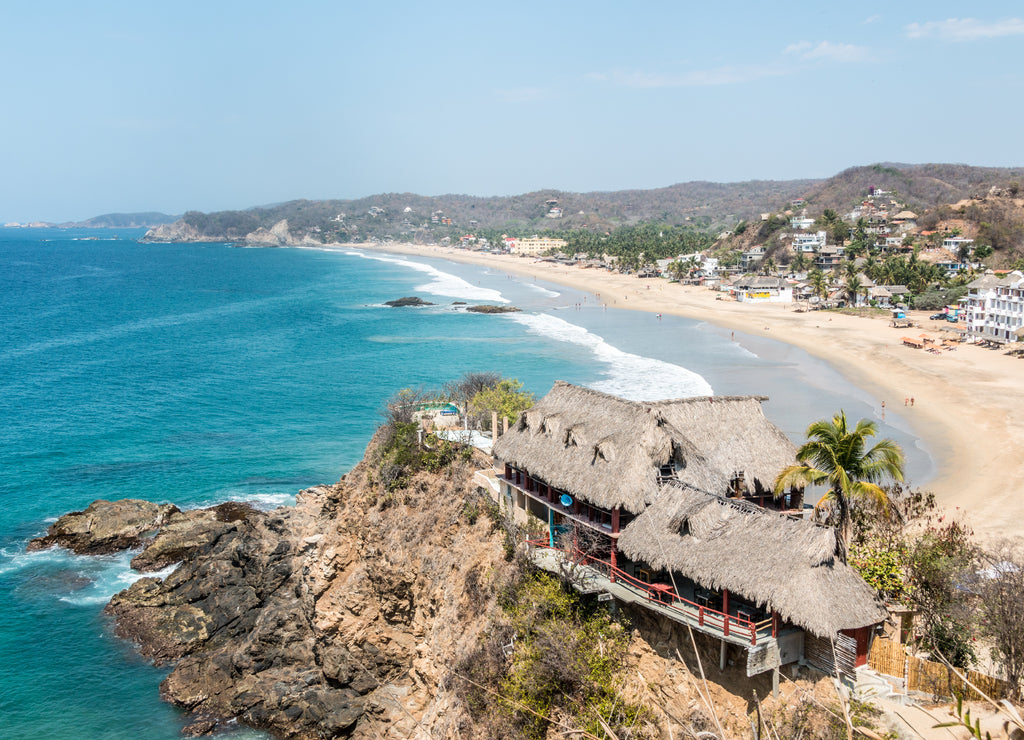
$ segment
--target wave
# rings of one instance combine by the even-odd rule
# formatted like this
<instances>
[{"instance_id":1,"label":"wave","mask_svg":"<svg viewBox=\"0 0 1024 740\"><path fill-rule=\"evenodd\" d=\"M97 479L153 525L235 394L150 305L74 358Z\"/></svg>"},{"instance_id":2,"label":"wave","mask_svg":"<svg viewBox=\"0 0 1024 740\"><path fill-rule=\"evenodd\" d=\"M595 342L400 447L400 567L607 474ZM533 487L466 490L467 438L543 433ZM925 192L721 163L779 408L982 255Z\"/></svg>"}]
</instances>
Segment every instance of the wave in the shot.
<instances>
[{"instance_id":1,"label":"wave","mask_svg":"<svg viewBox=\"0 0 1024 740\"><path fill-rule=\"evenodd\" d=\"M556 340L589 348L598 360L606 365L605 379L591 385L594 389L638 401L713 395L713 389L703 376L683 367L657 359L625 352L611 345L601 337L584 328L547 314L507 314L508 318L524 325L529 332Z\"/></svg>"},{"instance_id":2,"label":"wave","mask_svg":"<svg viewBox=\"0 0 1024 740\"><path fill-rule=\"evenodd\" d=\"M394 257L368 253L355 250L345 250L345 254L382 262L394 264L424 273L432 278L430 282L416 287L417 291L427 292L436 295L454 298L492 301L500 303L510 303L501 295L500 291L473 285L464 279L438 269L430 265Z\"/></svg>"},{"instance_id":3,"label":"wave","mask_svg":"<svg viewBox=\"0 0 1024 740\"><path fill-rule=\"evenodd\" d=\"M561 295L561 293L548 289L536 284L532 283L525 283L528 287L545 295L552 297L556 297Z\"/></svg>"},{"instance_id":4,"label":"wave","mask_svg":"<svg viewBox=\"0 0 1024 740\"><path fill-rule=\"evenodd\" d=\"M108 555L78 555L58 546L43 550L28 552L23 549L12 552L6 548L1 551L0 575L18 571L29 571L25 576L20 576L21 588L48 595L56 600L77 606L98 605L106 604L112 596L144 577L165 578L176 569L177 563L158 571L145 573L133 570L129 562L140 550L130 550Z\"/></svg>"}]
</instances>

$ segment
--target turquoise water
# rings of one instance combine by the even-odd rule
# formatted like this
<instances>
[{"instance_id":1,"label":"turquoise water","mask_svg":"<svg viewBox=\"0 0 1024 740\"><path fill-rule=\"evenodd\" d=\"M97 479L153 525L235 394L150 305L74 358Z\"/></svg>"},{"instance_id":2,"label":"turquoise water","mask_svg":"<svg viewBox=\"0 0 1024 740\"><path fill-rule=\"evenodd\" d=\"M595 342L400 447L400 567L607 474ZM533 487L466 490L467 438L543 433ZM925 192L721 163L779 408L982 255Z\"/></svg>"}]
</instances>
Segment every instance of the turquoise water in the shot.
<instances>
[{"instance_id":1,"label":"turquoise water","mask_svg":"<svg viewBox=\"0 0 1024 740\"><path fill-rule=\"evenodd\" d=\"M559 378L640 399L700 394L762 393L771 397L766 413L796 440L809 422L843 407L852 415L874 415L874 402L825 365L790 347L749 337L736 337L699 322L601 308L586 294L454 263L341 250L241 249L223 245L137 244L138 231L0 230L0 457L0 725L3 738L178 738L183 717L159 701L157 687L165 672L150 666L114 636L101 608L110 596L133 581L127 555L85 559L57 551L27 554L24 545L58 515L100 498L139 497L188 507L241 498L266 507L289 503L300 488L336 480L360 459L384 400L401 387L437 386L470 370L497 370L520 379L540 396ZM916 481L931 476L933 464L895 416L882 429L907 447ZM470 315L451 303L461 301L513 302L525 312L499 316ZM438 306L392 310L382 301L418 294Z\"/></svg>"}]
</instances>

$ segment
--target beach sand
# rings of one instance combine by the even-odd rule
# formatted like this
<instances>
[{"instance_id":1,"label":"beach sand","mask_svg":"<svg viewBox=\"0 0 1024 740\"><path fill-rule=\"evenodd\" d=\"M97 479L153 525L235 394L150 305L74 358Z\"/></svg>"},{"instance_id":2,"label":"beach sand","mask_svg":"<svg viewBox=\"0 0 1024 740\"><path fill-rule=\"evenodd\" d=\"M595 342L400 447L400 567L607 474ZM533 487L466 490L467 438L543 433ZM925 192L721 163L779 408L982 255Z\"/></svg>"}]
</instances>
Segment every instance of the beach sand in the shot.
<instances>
[{"instance_id":1,"label":"beach sand","mask_svg":"<svg viewBox=\"0 0 1024 740\"><path fill-rule=\"evenodd\" d=\"M989 545L1003 539L1021 539L1024 519L1024 454L1024 362L999 351L961 343L956 350L936 354L902 345L901 337L928 334L935 338L948 326L942 321L929 321L926 311L908 313L922 328L895 329L886 318L867 318L828 311L796 312L794 304L747 304L718 298L724 294L701 287L684 286L661 279L640 279L597 269L582 269L507 255L492 255L445 247L397 244L375 247L359 244L350 246L476 264L593 293L609 307L675 315L707 321L729 329L794 345L830 363L850 382L875 396L889 411L898 408L933 455L940 472L925 488L934 492L941 507L951 515L962 513L981 541Z\"/></svg>"}]
</instances>

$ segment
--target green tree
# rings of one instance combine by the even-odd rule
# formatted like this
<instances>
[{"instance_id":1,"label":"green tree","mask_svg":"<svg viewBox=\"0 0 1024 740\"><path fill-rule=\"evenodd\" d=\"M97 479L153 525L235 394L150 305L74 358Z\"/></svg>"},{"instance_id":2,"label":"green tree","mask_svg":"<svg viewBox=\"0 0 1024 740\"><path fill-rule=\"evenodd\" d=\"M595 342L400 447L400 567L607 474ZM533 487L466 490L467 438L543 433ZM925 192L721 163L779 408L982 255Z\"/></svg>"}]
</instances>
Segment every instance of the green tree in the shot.
<instances>
[{"instance_id":1,"label":"green tree","mask_svg":"<svg viewBox=\"0 0 1024 740\"><path fill-rule=\"evenodd\" d=\"M827 294L827 281L823 272L819 269L816 268L809 273L808 278L810 284L815 295L820 298L824 298Z\"/></svg>"},{"instance_id":2,"label":"green tree","mask_svg":"<svg viewBox=\"0 0 1024 740\"><path fill-rule=\"evenodd\" d=\"M469 403L469 412L480 420L484 428L488 428L491 422L490 416L491 412L497 412L499 419L508 418L510 423L514 423L520 414L534 405L534 395L528 391L524 391L522 382L512 379L503 379L496 384L488 388L482 389L473 396Z\"/></svg>"},{"instance_id":3,"label":"green tree","mask_svg":"<svg viewBox=\"0 0 1024 740\"><path fill-rule=\"evenodd\" d=\"M815 507L821 509L825 504L831 509L829 519L833 520L838 532L839 557L845 562L852 531L851 503L858 499L873 500L883 511L888 509L888 496L882 484L903 481L904 456L899 446L891 439L883 438L868 450L868 440L876 435L878 426L873 422L862 418L853 429L849 429L845 413L841 411L830 420L821 420L810 424L806 433L808 440L798 449L796 457L799 462L788 467L781 472L775 482L775 493L780 496L787 488L821 484L830 486Z\"/></svg>"}]
</instances>

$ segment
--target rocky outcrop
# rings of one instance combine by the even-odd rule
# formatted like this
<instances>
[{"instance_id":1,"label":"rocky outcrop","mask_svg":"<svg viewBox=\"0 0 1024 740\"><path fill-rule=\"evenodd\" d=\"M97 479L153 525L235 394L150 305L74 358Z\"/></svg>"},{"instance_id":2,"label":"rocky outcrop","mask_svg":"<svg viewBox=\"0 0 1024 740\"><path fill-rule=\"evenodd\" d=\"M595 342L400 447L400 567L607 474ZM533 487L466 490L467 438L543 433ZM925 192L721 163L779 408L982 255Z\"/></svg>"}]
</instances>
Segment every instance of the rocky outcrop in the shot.
<instances>
[{"instance_id":1,"label":"rocky outcrop","mask_svg":"<svg viewBox=\"0 0 1024 740\"><path fill-rule=\"evenodd\" d=\"M249 244L260 246L284 246L293 245L295 242L289 230L288 222L285 218L276 223L269 229L262 227L250 233L245 237L245 241Z\"/></svg>"},{"instance_id":2,"label":"rocky outcrop","mask_svg":"<svg viewBox=\"0 0 1024 740\"><path fill-rule=\"evenodd\" d=\"M425 306L435 305L416 296L411 296L384 302L386 303L384 305L392 307Z\"/></svg>"},{"instance_id":3,"label":"rocky outcrop","mask_svg":"<svg viewBox=\"0 0 1024 740\"><path fill-rule=\"evenodd\" d=\"M187 512L137 501L96 502L85 511L63 517L39 545L88 543L86 552L146 545L132 565L150 572L180 560L179 568L165 578L144 577L114 597L106 608L115 620L115 631L157 664L174 664L161 686L161 697L191 713L186 734L205 734L234 719L285 738L453 736L466 711L451 689L454 666L475 647L501 582L505 551L487 516L466 520L465 505L473 497L471 469L455 467L440 474L420 473L405 489L385 494L373 482L373 467L364 461L338 484L301 491L295 506L264 513L239 504Z\"/></svg>"},{"instance_id":4,"label":"rocky outcrop","mask_svg":"<svg viewBox=\"0 0 1024 740\"><path fill-rule=\"evenodd\" d=\"M162 224L147 231L141 240L149 242L187 242L220 241L222 240L203 236L196 227L186 222L182 219L169 224Z\"/></svg>"},{"instance_id":5,"label":"rocky outcrop","mask_svg":"<svg viewBox=\"0 0 1024 740\"><path fill-rule=\"evenodd\" d=\"M515 312L519 312L521 310L515 306L507 305L500 305L483 304L479 305L472 305L467 307L465 311L486 314L498 314Z\"/></svg>"},{"instance_id":6,"label":"rocky outcrop","mask_svg":"<svg viewBox=\"0 0 1024 740\"><path fill-rule=\"evenodd\" d=\"M141 546L144 540L155 533L170 516L180 512L174 505L158 505L143 500L125 499L113 502L101 500L94 501L85 511L72 512L61 517L49 529L45 536L32 540L27 547L31 551L56 546L64 547L78 554L105 554Z\"/></svg>"}]
</instances>

